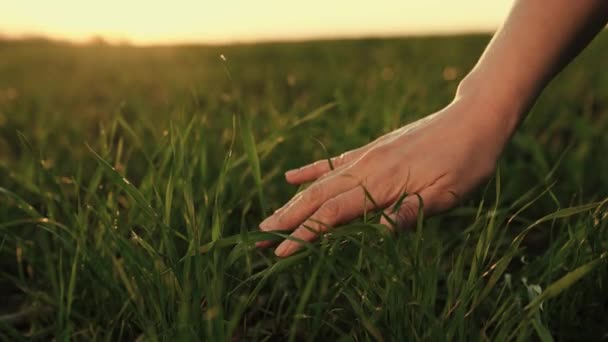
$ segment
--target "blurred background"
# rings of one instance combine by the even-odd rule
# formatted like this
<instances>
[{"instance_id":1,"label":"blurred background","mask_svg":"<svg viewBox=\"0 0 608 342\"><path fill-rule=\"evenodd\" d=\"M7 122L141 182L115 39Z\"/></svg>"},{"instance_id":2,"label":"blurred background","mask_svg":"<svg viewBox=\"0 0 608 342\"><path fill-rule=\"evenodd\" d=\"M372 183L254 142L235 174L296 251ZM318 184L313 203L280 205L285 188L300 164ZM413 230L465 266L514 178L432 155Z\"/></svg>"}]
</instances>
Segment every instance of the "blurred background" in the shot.
<instances>
[{"instance_id":1,"label":"blurred background","mask_svg":"<svg viewBox=\"0 0 608 342\"><path fill-rule=\"evenodd\" d=\"M437 0L417 1L381 0L372 2L366 1L325 1L321 0L295 1L263 0L255 1L237 0L219 1L201 0L185 0L154 2L140 0L130 1L113 0L101 1L83 1L69 0L47 1L23 0L18 1L0 0L0 34L9 37L39 36L79 42L102 38L110 42L146 44L199 43L222 43L302 39L459 33L486 32L495 30L505 16L512 0L472 0L450 1Z\"/></svg>"}]
</instances>

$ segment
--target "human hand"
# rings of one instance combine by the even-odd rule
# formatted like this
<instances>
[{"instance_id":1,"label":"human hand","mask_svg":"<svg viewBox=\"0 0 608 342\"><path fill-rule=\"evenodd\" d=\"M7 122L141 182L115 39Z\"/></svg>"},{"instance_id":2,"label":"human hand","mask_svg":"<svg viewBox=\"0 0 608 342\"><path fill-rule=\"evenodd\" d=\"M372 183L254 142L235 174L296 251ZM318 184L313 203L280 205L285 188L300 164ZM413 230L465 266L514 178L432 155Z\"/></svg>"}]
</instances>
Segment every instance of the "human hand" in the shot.
<instances>
[{"instance_id":1,"label":"human hand","mask_svg":"<svg viewBox=\"0 0 608 342\"><path fill-rule=\"evenodd\" d=\"M432 215L449 209L456 205L460 199L493 173L497 159L514 127L507 127L499 114L486 111L483 107L464 100L456 100L440 111L385 135L363 147L345 153L332 159L333 171L326 159L285 173L286 180L293 185L314 181L308 188L294 196L291 200L260 224L261 231L284 230L293 230L291 237L309 242L333 226L350 221L362 215L365 211L382 210L399 229L409 228L416 222L420 204L419 195L422 200L424 216ZM295 252L301 245L297 241L285 240L275 250L276 256L285 257ZM405 191L409 194L397 209L393 207ZM263 241L256 244L261 247L271 246L271 241ZM377 206L367 199L363 187L368 191ZM380 223L392 226L383 216Z\"/></svg>"}]
</instances>

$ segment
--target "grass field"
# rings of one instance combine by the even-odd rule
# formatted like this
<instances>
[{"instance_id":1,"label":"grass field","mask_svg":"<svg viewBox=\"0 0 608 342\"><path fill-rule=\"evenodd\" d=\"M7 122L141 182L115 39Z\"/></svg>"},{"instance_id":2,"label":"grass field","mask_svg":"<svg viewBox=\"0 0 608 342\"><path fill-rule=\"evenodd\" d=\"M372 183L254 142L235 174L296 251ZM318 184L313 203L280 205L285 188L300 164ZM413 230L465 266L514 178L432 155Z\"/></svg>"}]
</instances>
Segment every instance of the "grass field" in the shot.
<instances>
[{"instance_id":1,"label":"grass field","mask_svg":"<svg viewBox=\"0 0 608 342\"><path fill-rule=\"evenodd\" d=\"M506 149L495 176L459 207L438 217L423 220L416 231L391 236L373 213L335 230L293 257L278 260L270 250L257 250L253 243L269 237L257 231L258 222L299 190L283 182L282 171L360 146L378 136L448 104L460 80L473 65L490 36L475 36L314 42L216 47L193 46L141 48L101 45L78 46L40 41L0 42L0 338L7 340L36 339L121 341L126 340L389 340L608 340L608 204L608 84L608 74L603 70L608 52L608 33L603 34L548 88Z\"/></svg>"}]
</instances>

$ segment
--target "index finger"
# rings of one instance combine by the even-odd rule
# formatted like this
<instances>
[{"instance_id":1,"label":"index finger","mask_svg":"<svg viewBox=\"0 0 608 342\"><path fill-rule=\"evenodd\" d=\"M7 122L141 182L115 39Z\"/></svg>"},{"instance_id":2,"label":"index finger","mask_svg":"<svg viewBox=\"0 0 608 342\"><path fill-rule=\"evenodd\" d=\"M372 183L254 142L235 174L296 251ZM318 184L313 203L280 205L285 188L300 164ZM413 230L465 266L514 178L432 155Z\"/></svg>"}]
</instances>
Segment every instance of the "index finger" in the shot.
<instances>
[{"instance_id":1,"label":"index finger","mask_svg":"<svg viewBox=\"0 0 608 342\"><path fill-rule=\"evenodd\" d=\"M281 243L275 251L276 256L285 257L291 255L301 247L301 243L296 240L312 241L335 225L348 222L360 216L366 211L378 209L374 206L373 202L366 198L366 194L361 185L356 187L327 201L307 220L302 224L290 235L295 240L286 240Z\"/></svg>"},{"instance_id":2,"label":"index finger","mask_svg":"<svg viewBox=\"0 0 608 342\"><path fill-rule=\"evenodd\" d=\"M330 199L355 187L359 184L358 180L344 172L340 172L325 179L316 182L308 188L296 196L285 206L263 221L260 225L260 229L265 231L283 229L291 229L296 227L310 216L324 203Z\"/></svg>"}]
</instances>

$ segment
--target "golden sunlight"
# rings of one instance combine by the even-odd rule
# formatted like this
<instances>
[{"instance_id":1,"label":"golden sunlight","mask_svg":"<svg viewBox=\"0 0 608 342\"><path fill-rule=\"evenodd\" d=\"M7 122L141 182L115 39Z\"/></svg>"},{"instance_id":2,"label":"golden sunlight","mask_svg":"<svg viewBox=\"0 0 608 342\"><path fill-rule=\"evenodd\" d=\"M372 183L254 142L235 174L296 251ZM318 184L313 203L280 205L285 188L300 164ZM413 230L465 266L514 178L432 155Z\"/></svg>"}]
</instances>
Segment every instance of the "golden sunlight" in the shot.
<instances>
[{"instance_id":1,"label":"golden sunlight","mask_svg":"<svg viewBox=\"0 0 608 342\"><path fill-rule=\"evenodd\" d=\"M131 1L117 0L93 1L60 0L50 1L21 0L0 0L0 34L11 36L38 35L83 42L94 36L101 36L112 41L126 40L138 44L187 42L220 43L226 42L318 38L442 33L488 31L495 30L506 15L512 0L466 0L456 1L434 0L415 1L383 0L371 1L351 0L319 0L297 1L261 0L224 0L220 1L202 0L149 1L135 0Z\"/></svg>"}]
</instances>

